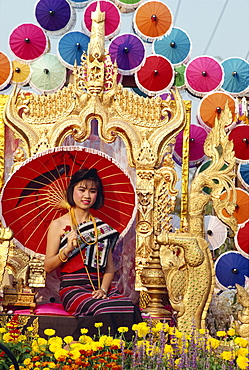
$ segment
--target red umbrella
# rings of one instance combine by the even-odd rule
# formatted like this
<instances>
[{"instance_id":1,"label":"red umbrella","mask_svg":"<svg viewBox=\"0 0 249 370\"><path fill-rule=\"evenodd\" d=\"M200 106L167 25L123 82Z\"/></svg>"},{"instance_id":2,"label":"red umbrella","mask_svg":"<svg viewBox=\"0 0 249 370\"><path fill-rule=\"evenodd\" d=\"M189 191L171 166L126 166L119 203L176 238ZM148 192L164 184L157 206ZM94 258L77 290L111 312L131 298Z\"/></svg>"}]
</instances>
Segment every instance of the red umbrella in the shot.
<instances>
[{"instance_id":1,"label":"red umbrella","mask_svg":"<svg viewBox=\"0 0 249 370\"><path fill-rule=\"evenodd\" d=\"M139 89L148 95L153 95L165 92L165 90L169 89L173 85L174 79L174 70L173 66L168 59L160 55L153 54L147 57L144 65L140 69L140 70L135 73L135 80L137 85Z\"/></svg>"},{"instance_id":2,"label":"red umbrella","mask_svg":"<svg viewBox=\"0 0 249 370\"><path fill-rule=\"evenodd\" d=\"M244 189L236 188L236 195L237 197L235 210L233 214L233 215L236 219L238 223L238 224L242 224L248 220L249 218L249 195L246 191L242 190ZM220 199L223 200L229 196L229 200L232 201L232 196L233 194L231 190L229 195L226 191L221 194ZM230 215L225 211L227 210L223 209L222 212L225 217L227 217Z\"/></svg>"},{"instance_id":3,"label":"red umbrella","mask_svg":"<svg viewBox=\"0 0 249 370\"><path fill-rule=\"evenodd\" d=\"M24 246L30 254L44 254L46 247L46 237L48 228L51 221L67 211L63 206L63 200L65 200L65 190L69 182L71 175L81 168L96 168L103 183L105 198L104 206L97 210L92 210L91 213L106 222L123 235L133 220L135 213L135 191L129 176L123 172L119 164L105 154L92 149L77 147L58 147L38 154L27 160L13 173L4 186L2 196L2 212L4 224L12 229L14 233L15 239L20 246Z\"/></svg>"},{"instance_id":4,"label":"red umbrella","mask_svg":"<svg viewBox=\"0 0 249 370\"><path fill-rule=\"evenodd\" d=\"M240 226L236 234L234 239L236 248L237 248L240 253L244 256L249 259L249 219L248 221L241 225Z\"/></svg>"},{"instance_id":5,"label":"red umbrella","mask_svg":"<svg viewBox=\"0 0 249 370\"><path fill-rule=\"evenodd\" d=\"M9 83L11 79L12 75L12 65L7 55L6 55L2 52L0 52L0 90L5 88Z\"/></svg>"},{"instance_id":6,"label":"red umbrella","mask_svg":"<svg viewBox=\"0 0 249 370\"><path fill-rule=\"evenodd\" d=\"M121 23L121 19L120 12L116 5L111 2L102 0L98 0L100 1L94 1L87 5L84 11L82 24L84 29L84 31L89 37L91 34L91 29L92 21L91 17L92 13L96 10L97 4L98 2L100 4L100 8L101 12L105 12L105 37L106 39L110 39L116 35L119 31Z\"/></svg>"},{"instance_id":7,"label":"red umbrella","mask_svg":"<svg viewBox=\"0 0 249 370\"><path fill-rule=\"evenodd\" d=\"M189 166L192 167L196 166L199 163L204 160L205 156L204 149L204 143L206 139L207 135L207 132L200 126L196 126L198 125L191 124L190 128L189 147ZM181 166L182 160L183 135L183 131L182 131L177 135L176 140L176 142L174 148L173 157L176 162Z\"/></svg>"},{"instance_id":8,"label":"red umbrella","mask_svg":"<svg viewBox=\"0 0 249 370\"><path fill-rule=\"evenodd\" d=\"M186 87L195 95L199 96L203 96L208 93L212 91L218 90L221 86L223 82L224 74L223 69L219 62L215 59L211 57L207 56L201 56L193 59L188 63L186 69L185 73L186 81Z\"/></svg>"},{"instance_id":9,"label":"red umbrella","mask_svg":"<svg viewBox=\"0 0 249 370\"><path fill-rule=\"evenodd\" d=\"M48 47L48 40L46 35L42 28L41 28L36 25L30 23L26 23L16 27L12 32L9 37L9 45L11 50L16 57L17 58L24 61L33 61L41 56L47 51Z\"/></svg>"},{"instance_id":10,"label":"red umbrella","mask_svg":"<svg viewBox=\"0 0 249 370\"><path fill-rule=\"evenodd\" d=\"M229 140L232 140L234 145L235 156L238 162L242 162L241 163L249 161L249 126L247 125L238 125L237 127L233 128L229 135Z\"/></svg>"}]
</instances>

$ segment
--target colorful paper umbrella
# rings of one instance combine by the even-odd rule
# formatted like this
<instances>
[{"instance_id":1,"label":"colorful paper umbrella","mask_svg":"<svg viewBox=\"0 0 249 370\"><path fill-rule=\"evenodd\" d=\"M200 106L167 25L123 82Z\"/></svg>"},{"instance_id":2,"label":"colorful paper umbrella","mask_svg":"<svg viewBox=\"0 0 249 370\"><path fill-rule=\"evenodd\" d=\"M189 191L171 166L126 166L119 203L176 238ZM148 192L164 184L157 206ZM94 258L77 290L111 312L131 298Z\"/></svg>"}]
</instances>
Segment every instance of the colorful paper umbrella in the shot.
<instances>
[{"instance_id":1,"label":"colorful paper umbrella","mask_svg":"<svg viewBox=\"0 0 249 370\"><path fill-rule=\"evenodd\" d=\"M92 214L106 222L114 228L123 236L133 222L136 211L136 201L135 190L130 178L112 158L91 148L76 147L59 147L40 153L25 161L11 176L5 184L2 195L2 213L5 225L7 225L13 230L15 239L31 253L45 254L47 229L52 220L67 212L65 208L65 191L72 175L81 168L96 168L102 181L104 189L104 206L97 210L91 210Z\"/></svg>"},{"instance_id":2,"label":"colorful paper umbrella","mask_svg":"<svg viewBox=\"0 0 249 370\"><path fill-rule=\"evenodd\" d=\"M119 8L122 13L126 13L134 11L142 2L144 0L114 0L115 3Z\"/></svg>"},{"instance_id":3,"label":"colorful paper umbrella","mask_svg":"<svg viewBox=\"0 0 249 370\"><path fill-rule=\"evenodd\" d=\"M126 75L130 75L134 73L139 70L145 58L145 46L140 38L133 34L128 33L126 34L122 34L115 37L111 42L108 49L111 57L112 62L117 61L118 70L121 74Z\"/></svg>"},{"instance_id":4,"label":"colorful paper umbrella","mask_svg":"<svg viewBox=\"0 0 249 370\"><path fill-rule=\"evenodd\" d=\"M185 80L185 73L186 67L183 63L182 65L174 68L175 72L174 86L175 86L179 89L184 89L186 87Z\"/></svg>"},{"instance_id":5,"label":"colorful paper umbrella","mask_svg":"<svg viewBox=\"0 0 249 370\"><path fill-rule=\"evenodd\" d=\"M242 255L248 259L249 259L249 220L243 224L239 227L234 239L235 245L237 249ZM249 260L248 263L249 265Z\"/></svg>"},{"instance_id":6,"label":"colorful paper umbrella","mask_svg":"<svg viewBox=\"0 0 249 370\"><path fill-rule=\"evenodd\" d=\"M11 79L12 73L12 65L7 55L2 52L0 52L0 89L4 89L9 83Z\"/></svg>"},{"instance_id":7,"label":"colorful paper umbrella","mask_svg":"<svg viewBox=\"0 0 249 370\"><path fill-rule=\"evenodd\" d=\"M221 289L230 289L235 288L235 284L240 284L238 285L245 286L245 276L249 276L249 264L247 259L237 251L228 251L219 256L215 263L215 267L216 281L218 285Z\"/></svg>"},{"instance_id":8,"label":"colorful paper umbrella","mask_svg":"<svg viewBox=\"0 0 249 370\"><path fill-rule=\"evenodd\" d=\"M249 63L245 60L241 58L235 57L237 58L229 58L224 60L221 64L224 70L224 81L221 88L234 96L240 96L244 94L249 91Z\"/></svg>"},{"instance_id":9,"label":"colorful paper umbrella","mask_svg":"<svg viewBox=\"0 0 249 370\"><path fill-rule=\"evenodd\" d=\"M79 9L84 8L89 2L89 0L68 0L69 2L74 8Z\"/></svg>"},{"instance_id":10,"label":"colorful paper umbrella","mask_svg":"<svg viewBox=\"0 0 249 370\"><path fill-rule=\"evenodd\" d=\"M206 56L200 56L191 60L187 65L185 73L186 87L192 93L197 96L203 96L212 91L218 90L221 86L223 82L223 68L217 60L212 57Z\"/></svg>"},{"instance_id":11,"label":"colorful paper umbrella","mask_svg":"<svg viewBox=\"0 0 249 370\"><path fill-rule=\"evenodd\" d=\"M20 25L15 28L10 35L9 40L9 45L11 50L15 56L17 58L23 61L28 61L26 62L32 61L40 57L47 51L48 45L48 40L46 35L43 29L36 25L29 23L24 24Z\"/></svg>"},{"instance_id":12,"label":"colorful paper umbrella","mask_svg":"<svg viewBox=\"0 0 249 370\"><path fill-rule=\"evenodd\" d=\"M165 57L157 55L149 55L146 59L144 64L139 71L135 73L135 80L138 88L144 92L148 95L153 95L165 92L165 90L169 89L173 84L174 78L174 72L173 65Z\"/></svg>"},{"instance_id":13,"label":"colorful paper umbrella","mask_svg":"<svg viewBox=\"0 0 249 370\"><path fill-rule=\"evenodd\" d=\"M213 160L210 160L203 162L199 168L198 167L197 174L204 171L205 170L211 165L212 161ZM206 186L201 190L205 193L208 194L210 194L212 190L212 189ZM221 167L220 171L221 171L227 168L227 164L225 164ZM218 184L219 181L217 179L213 179L213 182L216 184Z\"/></svg>"},{"instance_id":14,"label":"colorful paper umbrella","mask_svg":"<svg viewBox=\"0 0 249 370\"><path fill-rule=\"evenodd\" d=\"M209 242L209 246L210 250L215 250L219 248L225 241L227 237L227 226L221 221L220 221L218 217L210 215L205 215L204 218L204 229L205 233L204 235L205 239Z\"/></svg>"},{"instance_id":15,"label":"colorful paper umbrella","mask_svg":"<svg viewBox=\"0 0 249 370\"><path fill-rule=\"evenodd\" d=\"M29 82L31 75L31 70L30 65L23 63L19 62L18 60L14 60L12 63L13 73L11 78L11 82L12 84L16 84L19 86L23 86Z\"/></svg>"},{"instance_id":16,"label":"colorful paper umbrella","mask_svg":"<svg viewBox=\"0 0 249 370\"><path fill-rule=\"evenodd\" d=\"M133 20L133 26L136 33L142 38L146 41L152 41L170 32L173 24L173 17L171 11L163 2L159 1L148 1L142 4L136 9Z\"/></svg>"},{"instance_id":17,"label":"colorful paper umbrella","mask_svg":"<svg viewBox=\"0 0 249 370\"><path fill-rule=\"evenodd\" d=\"M243 185L245 189L249 190L249 163L245 164L240 163L238 167L237 175L239 180L240 180L241 184Z\"/></svg>"},{"instance_id":18,"label":"colorful paper umbrella","mask_svg":"<svg viewBox=\"0 0 249 370\"><path fill-rule=\"evenodd\" d=\"M87 52L88 44L90 40L89 36L86 35L82 32L76 31L72 31L67 33L61 37L58 43L58 56L62 64L68 68L73 69L75 61L79 67L81 61L81 57L84 51Z\"/></svg>"},{"instance_id":19,"label":"colorful paper umbrella","mask_svg":"<svg viewBox=\"0 0 249 370\"><path fill-rule=\"evenodd\" d=\"M229 134L229 140L232 140L234 145L235 156L238 162L242 162L241 163L249 161L249 126L247 125L238 125L237 127L233 128L231 132Z\"/></svg>"},{"instance_id":20,"label":"colorful paper umbrella","mask_svg":"<svg viewBox=\"0 0 249 370\"><path fill-rule=\"evenodd\" d=\"M47 92L51 93L61 88L64 84L66 80L66 67L63 66L56 55L50 54L45 54L43 57L36 61L31 64L32 76L31 74L30 85L31 87L40 92Z\"/></svg>"},{"instance_id":21,"label":"colorful paper umbrella","mask_svg":"<svg viewBox=\"0 0 249 370\"><path fill-rule=\"evenodd\" d=\"M207 133L201 126L194 125L196 124L191 124L190 126L189 149L189 167L193 167L204 160L205 156L204 149L203 150L205 139L206 141ZM182 164L182 158L183 136L183 131L182 131L177 135L176 140L176 142L174 148L173 157L176 162L180 165Z\"/></svg>"},{"instance_id":22,"label":"colorful paper umbrella","mask_svg":"<svg viewBox=\"0 0 249 370\"><path fill-rule=\"evenodd\" d=\"M48 34L55 35L61 35L69 30L74 26L76 19L76 15L75 11L69 3L65 0L39 0L35 7L35 15L36 19L39 24Z\"/></svg>"},{"instance_id":23,"label":"colorful paper umbrella","mask_svg":"<svg viewBox=\"0 0 249 370\"><path fill-rule=\"evenodd\" d=\"M235 211L234 211L233 215L236 219L238 223L238 224L242 224L248 220L249 218L249 195L245 190L238 188L236 188L236 192L237 198ZM232 192L231 190L229 195L226 191L221 194L220 199L223 200L228 197L231 202L232 200ZM229 216L225 209L223 209L222 212L225 217Z\"/></svg>"},{"instance_id":24,"label":"colorful paper umbrella","mask_svg":"<svg viewBox=\"0 0 249 370\"><path fill-rule=\"evenodd\" d=\"M172 28L171 32L167 35L165 35L159 39L156 39L153 43L152 48L154 53L165 56L175 66L184 63L188 60L191 50L191 42L189 37L186 32L179 28Z\"/></svg>"},{"instance_id":25,"label":"colorful paper umbrella","mask_svg":"<svg viewBox=\"0 0 249 370\"><path fill-rule=\"evenodd\" d=\"M91 28L92 22L91 17L91 13L96 10L97 4L98 2L100 5L100 10L105 13L105 37L106 39L110 39L114 37L119 31L121 23L121 17L120 12L116 5L113 3L108 1L100 0L99 1L95 1L90 3L86 7L83 14L83 20L82 25L85 33L89 36L91 35Z\"/></svg>"},{"instance_id":26,"label":"colorful paper umbrella","mask_svg":"<svg viewBox=\"0 0 249 370\"><path fill-rule=\"evenodd\" d=\"M231 111L232 115L232 122L228 122L228 127L236 120L235 107L235 99L227 93L218 91L220 92L208 93L201 101L198 107L197 117L200 124L209 131L214 127L216 117L219 118L220 114L224 109L227 102L228 106Z\"/></svg>"}]
</instances>

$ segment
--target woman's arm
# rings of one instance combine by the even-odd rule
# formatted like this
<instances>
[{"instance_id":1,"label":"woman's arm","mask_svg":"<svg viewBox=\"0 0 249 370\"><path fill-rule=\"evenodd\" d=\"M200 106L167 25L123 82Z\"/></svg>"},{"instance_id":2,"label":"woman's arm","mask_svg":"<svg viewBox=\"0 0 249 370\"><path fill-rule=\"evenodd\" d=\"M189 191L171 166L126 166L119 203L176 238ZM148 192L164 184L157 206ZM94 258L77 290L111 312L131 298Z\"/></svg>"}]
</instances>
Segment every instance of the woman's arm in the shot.
<instances>
[{"instance_id":1,"label":"woman's arm","mask_svg":"<svg viewBox=\"0 0 249 370\"><path fill-rule=\"evenodd\" d=\"M109 251L105 272L103 275L101 287L102 288L97 290L92 293L94 299L95 298L105 298L107 297L107 293L114 276L114 266L113 262L112 251Z\"/></svg>"}]
</instances>

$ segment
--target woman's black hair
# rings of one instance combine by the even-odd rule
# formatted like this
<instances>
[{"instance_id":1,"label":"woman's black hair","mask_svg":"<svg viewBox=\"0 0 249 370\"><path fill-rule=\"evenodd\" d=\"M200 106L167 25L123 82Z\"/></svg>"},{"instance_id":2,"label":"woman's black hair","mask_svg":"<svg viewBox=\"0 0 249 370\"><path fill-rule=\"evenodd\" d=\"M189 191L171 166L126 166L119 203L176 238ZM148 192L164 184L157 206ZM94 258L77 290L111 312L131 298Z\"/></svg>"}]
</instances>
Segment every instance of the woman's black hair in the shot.
<instances>
[{"instance_id":1,"label":"woman's black hair","mask_svg":"<svg viewBox=\"0 0 249 370\"><path fill-rule=\"evenodd\" d=\"M70 206L74 207L75 203L73 198L73 194L74 188L78 183L84 180L89 180L93 181L96 186L97 190L97 195L95 203L93 204L91 208L96 209L98 209L102 207L104 203L104 196L103 185L101 180L97 173L97 171L95 168L89 169L83 168L75 172L72 176L66 192L66 194L67 200Z\"/></svg>"}]
</instances>

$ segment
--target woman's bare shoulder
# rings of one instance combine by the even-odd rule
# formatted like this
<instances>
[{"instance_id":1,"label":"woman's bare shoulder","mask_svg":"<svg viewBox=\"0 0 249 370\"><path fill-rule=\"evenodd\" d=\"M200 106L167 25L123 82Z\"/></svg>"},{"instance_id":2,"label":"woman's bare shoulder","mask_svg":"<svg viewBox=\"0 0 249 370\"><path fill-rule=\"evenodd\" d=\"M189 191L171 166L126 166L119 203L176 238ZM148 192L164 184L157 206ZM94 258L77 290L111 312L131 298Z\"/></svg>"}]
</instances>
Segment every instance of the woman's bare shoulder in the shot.
<instances>
[{"instance_id":1,"label":"woman's bare shoulder","mask_svg":"<svg viewBox=\"0 0 249 370\"><path fill-rule=\"evenodd\" d=\"M59 229L57 228L61 229L64 228L68 225L70 225L70 219L69 214L66 214L52 221L50 225L50 229L55 229L53 228Z\"/></svg>"}]
</instances>

